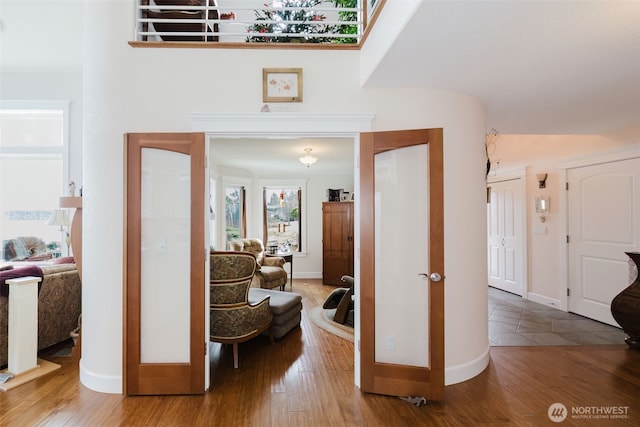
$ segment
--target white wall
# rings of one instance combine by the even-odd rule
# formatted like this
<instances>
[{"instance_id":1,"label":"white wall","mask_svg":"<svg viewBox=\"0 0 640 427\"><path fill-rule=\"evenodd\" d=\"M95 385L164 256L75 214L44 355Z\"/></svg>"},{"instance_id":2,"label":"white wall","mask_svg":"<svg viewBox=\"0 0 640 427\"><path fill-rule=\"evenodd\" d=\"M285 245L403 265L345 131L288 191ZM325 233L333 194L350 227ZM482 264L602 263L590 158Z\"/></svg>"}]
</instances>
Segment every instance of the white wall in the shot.
<instances>
[{"instance_id":1,"label":"white wall","mask_svg":"<svg viewBox=\"0 0 640 427\"><path fill-rule=\"evenodd\" d=\"M263 67L303 67L305 84L304 103L296 104L300 112L375 112L374 128L379 130L410 128L443 127L445 138L445 193L447 282L446 301L446 366L450 372L458 371L454 381L467 379L482 370L487 364L488 343L486 321L486 266L483 155L484 114L482 106L470 97L447 92L420 90L361 89L358 82L359 52L300 51L187 49L136 49L127 45L133 24L132 0L119 2L90 2L85 5L85 20L95 24L85 35L84 67L85 143L85 205L85 248L100 241L100 252L86 251L84 280L83 355L81 363L81 380L87 387L104 392L120 392L122 371L121 321L122 315L122 234L108 231L122 229L122 162L122 133L136 131L188 131L190 127L189 112L258 112L262 104L261 71ZM322 184L311 191L324 190L326 184ZM107 171L101 166L112 165Z\"/></svg>"},{"instance_id":2,"label":"white wall","mask_svg":"<svg viewBox=\"0 0 640 427\"><path fill-rule=\"evenodd\" d=\"M294 278L322 278L322 219L321 215L322 203L326 198L326 188L342 188L349 192L353 192L353 175L312 176L306 177L293 174L279 174L278 181L306 182L306 187L303 193L303 219L306 225L306 234L303 239L303 253L295 254L294 267ZM262 238L263 234L262 227L262 186L259 182L275 180L274 176L267 176L253 175L250 171L233 168L217 167L216 182L240 185L245 185L247 196L247 237L255 237ZM217 243L217 247L222 247L223 231L222 220L218 222L220 239ZM224 212L222 203L225 198L221 197L218 201L218 212ZM217 194L223 194L221 185Z\"/></svg>"},{"instance_id":3,"label":"white wall","mask_svg":"<svg viewBox=\"0 0 640 427\"><path fill-rule=\"evenodd\" d=\"M262 104L262 67L302 67L304 71L304 102L293 106L300 112L327 113L375 113L374 130L444 127L445 193L446 355L447 383L465 380L480 372L488 362L487 313L484 181L484 109L476 100L468 96L444 91L407 89L361 88L361 64L375 64L374 47L362 51L297 51L206 49L152 49L132 48L128 43L133 37L133 0L114 1L97 0L88 2L71 1L63 4L73 7L82 2L84 21L92 23L84 29L83 70L70 79L71 87L33 75L18 81L10 95L18 98L60 92L83 114L75 114L74 123L83 122L82 138L74 135L72 145L82 141L83 151L74 146L74 153L83 153L83 176L76 180L84 185L83 352L80 369L81 383L94 390L119 394L122 389L123 157L123 134L127 132L191 131L190 112L258 112ZM309 183L308 191L323 194L325 189L343 184L328 180ZM319 260L309 257L307 266L301 261L295 268L312 273ZM310 201L309 212L318 215L308 221L320 222L320 212L319 199ZM62 13L60 19L44 21L58 28L65 21ZM382 25L376 31L390 31ZM3 94L8 93L3 79Z\"/></svg>"},{"instance_id":4,"label":"white wall","mask_svg":"<svg viewBox=\"0 0 640 427\"><path fill-rule=\"evenodd\" d=\"M559 174L559 163L564 159L584 154L599 152L631 145L640 142L640 126L607 135L500 135L495 144L495 150L491 150L492 174L515 167L526 166L526 184L525 207L527 219L526 233L528 260L528 298L543 303L553 303L555 307L560 307L559 301L566 286L561 279L562 244L564 228L562 222L560 203L561 182ZM535 211L534 200L536 196L550 197L550 213L546 215L544 225ZM548 173L546 188L540 190L536 177L537 173ZM544 234L534 233L535 228L543 225L546 229Z\"/></svg>"},{"instance_id":5,"label":"white wall","mask_svg":"<svg viewBox=\"0 0 640 427\"><path fill-rule=\"evenodd\" d=\"M438 91L405 89L364 89L360 86L378 62L382 42L389 41L397 22L381 20L362 52L183 49L133 49L126 43L133 38L133 1L21 1L1 0L3 27L0 96L4 99L71 99L72 178L85 186L85 266L83 305L85 312L81 370L82 382L97 390L117 392L121 389L122 237L122 217L122 133L133 131L190 131L189 113L197 111L216 112L257 112L261 105L261 68L266 67L304 67L305 102L294 106L301 112L375 112L374 128L378 130L443 126L445 131L446 322L446 363L449 382L472 377L465 367L478 365L488 347L486 336L486 268L483 151L484 117L481 106L471 97ZM638 129L627 129L604 137L586 137L571 142L559 137L531 137L528 143L511 146L511 153L529 156L530 175L541 169L550 173L548 188L553 203L549 221L554 222L554 156L546 157L568 143L580 151L589 146L608 148L607 144L638 143ZM540 240L530 239L531 291L552 295L548 284L558 277L548 262L557 260L551 238L544 236ZM66 36L55 41L56 49L49 49L43 37L32 39L33 8L43 12L36 27L50 36ZM85 22L91 22L83 52L79 52L82 38L77 31L82 25L76 14L85 7ZM407 18L417 2L393 2L407 7L397 10L399 20ZM82 63L84 68L60 69L58 60ZM535 180L529 175L527 203L531 203ZM508 154L501 154L504 167L508 167ZM79 165L81 155L84 160L84 180ZM582 153L574 151L555 156L563 157ZM85 128L80 136L82 120ZM14 32L22 24L23 30Z\"/></svg>"}]
</instances>

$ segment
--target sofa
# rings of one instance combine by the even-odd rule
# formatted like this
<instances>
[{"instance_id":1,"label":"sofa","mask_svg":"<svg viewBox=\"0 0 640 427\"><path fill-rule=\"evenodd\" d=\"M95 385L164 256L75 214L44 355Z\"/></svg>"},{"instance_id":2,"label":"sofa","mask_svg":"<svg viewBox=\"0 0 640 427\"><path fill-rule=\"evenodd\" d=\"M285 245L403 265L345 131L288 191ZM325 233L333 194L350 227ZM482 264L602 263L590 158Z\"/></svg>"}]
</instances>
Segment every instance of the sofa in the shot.
<instances>
[{"instance_id":1,"label":"sofa","mask_svg":"<svg viewBox=\"0 0 640 427\"><path fill-rule=\"evenodd\" d=\"M8 324L9 286L5 281L10 279L29 276L42 277L38 289L38 351L42 350L69 339L72 331L78 327L79 317L81 313L81 282L75 263L61 263L60 264L15 266L0 271L0 370L8 365Z\"/></svg>"},{"instance_id":2,"label":"sofa","mask_svg":"<svg viewBox=\"0 0 640 427\"><path fill-rule=\"evenodd\" d=\"M255 238L245 238L230 241L229 246L232 251L240 251L252 253L256 257L257 267L251 287L265 288L268 289L279 288L283 291L288 279L287 271L284 268L285 261L283 257L266 255L262 240Z\"/></svg>"}]
</instances>

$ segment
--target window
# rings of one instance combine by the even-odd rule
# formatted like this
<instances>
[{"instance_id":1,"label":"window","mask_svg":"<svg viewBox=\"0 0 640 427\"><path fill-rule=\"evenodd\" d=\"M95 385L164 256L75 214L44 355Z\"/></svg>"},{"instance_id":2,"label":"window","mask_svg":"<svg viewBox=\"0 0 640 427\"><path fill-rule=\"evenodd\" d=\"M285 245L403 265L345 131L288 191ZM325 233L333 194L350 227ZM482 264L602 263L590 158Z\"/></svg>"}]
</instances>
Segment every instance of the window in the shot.
<instances>
[{"instance_id":1,"label":"window","mask_svg":"<svg viewBox=\"0 0 640 427\"><path fill-rule=\"evenodd\" d=\"M235 239L246 237L246 230L245 189L243 186L225 185L225 227L226 231L225 238L225 244Z\"/></svg>"},{"instance_id":2,"label":"window","mask_svg":"<svg viewBox=\"0 0 640 427\"><path fill-rule=\"evenodd\" d=\"M264 237L266 249L270 252L283 251L300 252L302 244L301 240L302 232L301 208L302 192L301 187L293 187L280 186L276 187L264 187L263 193L264 211Z\"/></svg>"},{"instance_id":3,"label":"window","mask_svg":"<svg viewBox=\"0 0 640 427\"><path fill-rule=\"evenodd\" d=\"M0 217L1 261L15 261L27 259L40 259L66 254L67 248L63 241L65 236L59 227L47 225L48 220L59 205L59 198L64 192L64 183L68 178L68 124L68 102L34 102L2 101L0 105Z\"/></svg>"}]
</instances>

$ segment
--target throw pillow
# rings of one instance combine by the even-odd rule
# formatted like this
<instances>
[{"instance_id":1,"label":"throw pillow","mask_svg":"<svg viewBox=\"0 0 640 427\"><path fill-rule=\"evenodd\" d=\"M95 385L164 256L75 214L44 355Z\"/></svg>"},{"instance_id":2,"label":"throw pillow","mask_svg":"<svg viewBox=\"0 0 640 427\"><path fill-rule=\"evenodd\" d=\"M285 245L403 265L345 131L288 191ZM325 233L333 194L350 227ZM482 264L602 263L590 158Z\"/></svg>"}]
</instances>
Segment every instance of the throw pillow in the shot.
<instances>
[{"instance_id":1,"label":"throw pillow","mask_svg":"<svg viewBox=\"0 0 640 427\"><path fill-rule=\"evenodd\" d=\"M30 276L34 276L42 278L43 274L41 268L35 265L26 266L3 271L0 271L0 295L4 296L8 296L9 290L9 286L6 282L6 280ZM38 289L39 291L42 282L41 280L38 285Z\"/></svg>"}]
</instances>

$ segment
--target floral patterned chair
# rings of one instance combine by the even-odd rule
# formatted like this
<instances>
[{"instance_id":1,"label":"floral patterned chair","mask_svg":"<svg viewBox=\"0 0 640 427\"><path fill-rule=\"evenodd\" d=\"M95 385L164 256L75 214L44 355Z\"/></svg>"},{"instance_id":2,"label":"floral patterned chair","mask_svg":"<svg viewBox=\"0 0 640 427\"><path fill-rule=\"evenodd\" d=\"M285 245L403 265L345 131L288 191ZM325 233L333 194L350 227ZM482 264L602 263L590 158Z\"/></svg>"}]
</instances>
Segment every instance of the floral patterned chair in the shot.
<instances>
[{"instance_id":1,"label":"floral patterned chair","mask_svg":"<svg viewBox=\"0 0 640 427\"><path fill-rule=\"evenodd\" d=\"M265 288L267 289L280 288L283 292L289 276L284 268L285 261L282 257L266 254L262 240L257 238L245 238L230 241L229 246L232 251L238 251L249 252L255 256L257 263L256 272L253 280L254 284L253 287Z\"/></svg>"},{"instance_id":2,"label":"floral patterned chair","mask_svg":"<svg viewBox=\"0 0 640 427\"><path fill-rule=\"evenodd\" d=\"M273 316L270 310L268 297L253 305L248 302L248 290L256 269L256 259L252 254L245 252L213 252L210 255L210 341L233 345L234 368L238 368L238 344L251 339L268 330L270 340L273 346L274 341L271 327Z\"/></svg>"}]
</instances>

